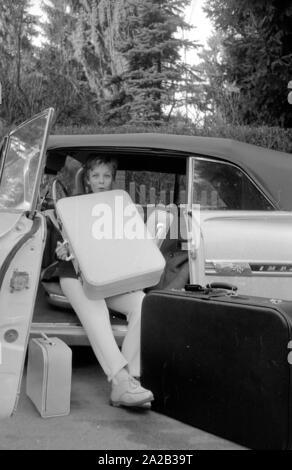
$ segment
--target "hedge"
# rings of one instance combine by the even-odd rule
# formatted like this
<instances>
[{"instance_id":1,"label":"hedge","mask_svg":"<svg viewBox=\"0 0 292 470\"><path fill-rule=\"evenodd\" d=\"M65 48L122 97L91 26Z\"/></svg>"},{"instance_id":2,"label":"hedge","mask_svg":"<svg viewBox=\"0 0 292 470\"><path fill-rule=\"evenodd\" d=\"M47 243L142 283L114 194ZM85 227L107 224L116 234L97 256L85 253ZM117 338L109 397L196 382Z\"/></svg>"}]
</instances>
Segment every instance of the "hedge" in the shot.
<instances>
[{"instance_id":1,"label":"hedge","mask_svg":"<svg viewBox=\"0 0 292 470\"><path fill-rule=\"evenodd\" d=\"M112 127L76 126L57 126L53 128L52 133L55 134L100 134L123 133L146 133L150 132L200 136L217 137L229 138L284 152L292 153L292 129L286 129L278 127L269 127L265 126L261 127L223 125L216 125L205 127L197 127L193 125L181 123L177 123L166 126L154 127L150 125L145 127L124 125L125 126ZM0 122L0 139L9 130L4 124Z\"/></svg>"},{"instance_id":2,"label":"hedge","mask_svg":"<svg viewBox=\"0 0 292 470\"><path fill-rule=\"evenodd\" d=\"M292 153L292 129L286 129L278 127L270 127L232 126L224 125L201 128L188 125L168 125L170 126L153 127L149 126L145 127L126 126L114 127L95 127L91 126L57 127L53 129L53 134L103 134L126 133L141 133L146 132L163 133L200 136L228 138L276 150Z\"/></svg>"}]
</instances>

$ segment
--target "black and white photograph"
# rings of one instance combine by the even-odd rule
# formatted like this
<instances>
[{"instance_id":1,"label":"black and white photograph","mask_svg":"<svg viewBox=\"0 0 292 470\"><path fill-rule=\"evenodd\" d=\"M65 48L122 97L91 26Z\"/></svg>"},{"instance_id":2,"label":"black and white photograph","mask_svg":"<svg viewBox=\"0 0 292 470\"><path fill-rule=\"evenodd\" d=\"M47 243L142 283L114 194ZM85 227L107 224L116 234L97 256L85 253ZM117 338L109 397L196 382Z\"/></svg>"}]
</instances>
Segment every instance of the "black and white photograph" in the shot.
<instances>
[{"instance_id":1,"label":"black and white photograph","mask_svg":"<svg viewBox=\"0 0 292 470\"><path fill-rule=\"evenodd\" d=\"M195 465L199 451L224 450L292 450L292 0L0 0L0 451L90 451L91 464L129 468L141 465Z\"/></svg>"}]
</instances>

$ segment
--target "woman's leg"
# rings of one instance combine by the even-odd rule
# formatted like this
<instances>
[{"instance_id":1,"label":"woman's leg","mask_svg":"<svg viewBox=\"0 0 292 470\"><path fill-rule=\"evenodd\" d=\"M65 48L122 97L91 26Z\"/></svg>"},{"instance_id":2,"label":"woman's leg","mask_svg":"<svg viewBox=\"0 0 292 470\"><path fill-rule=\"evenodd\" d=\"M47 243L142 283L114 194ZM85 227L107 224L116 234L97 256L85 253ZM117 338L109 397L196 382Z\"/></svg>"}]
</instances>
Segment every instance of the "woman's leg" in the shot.
<instances>
[{"instance_id":1,"label":"woman's leg","mask_svg":"<svg viewBox=\"0 0 292 470\"><path fill-rule=\"evenodd\" d=\"M73 278L61 278L60 281L62 290L67 297L83 325L96 356L109 380L112 380L112 389L110 399L111 405L120 406L147 406L153 399L153 395L150 391L145 389L129 375L125 368L127 361L121 353L114 338L109 318L108 310L104 300L91 300L87 298L79 281ZM122 307L124 303L121 299Z\"/></svg>"},{"instance_id":2,"label":"woman's leg","mask_svg":"<svg viewBox=\"0 0 292 470\"><path fill-rule=\"evenodd\" d=\"M78 279L72 278L60 278L61 288L68 299L79 318L85 330L95 354L109 380L110 380L122 369L127 365L127 361L121 353L114 338L109 318L109 313L106 304L104 300L90 300L85 294L81 284Z\"/></svg>"},{"instance_id":3,"label":"woman's leg","mask_svg":"<svg viewBox=\"0 0 292 470\"><path fill-rule=\"evenodd\" d=\"M138 291L120 295L119 295L105 299L108 307L126 315L128 322L128 331L122 346L122 352L128 363L129 373L135 377L140 377L140 354L141 332L141 312L142 302L145 296L145 294L141 291Z\"/></svg>"}]
</instances>

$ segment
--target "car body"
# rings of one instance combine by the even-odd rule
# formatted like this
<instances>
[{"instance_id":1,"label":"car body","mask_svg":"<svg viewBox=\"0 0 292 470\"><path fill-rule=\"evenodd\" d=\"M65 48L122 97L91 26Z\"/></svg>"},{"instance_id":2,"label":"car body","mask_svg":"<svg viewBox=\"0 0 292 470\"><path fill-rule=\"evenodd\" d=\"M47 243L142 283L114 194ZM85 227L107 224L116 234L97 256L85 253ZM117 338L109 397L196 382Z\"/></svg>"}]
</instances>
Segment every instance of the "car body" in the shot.
<instances>
[{"instance_id":1,"label":"car body","mask_svg":"<svg viewBox=\"0 0 292 470\"><path fill-rule=\"evenodd\" d=\"M159 208L166 213L173 213L173 221L161 246L163 254L168 256L169 241L181 242L175 248L187 252L190 282L202 284L224 281L238 286L238 293L292 300L292 187L290 181L292 173L292 155L226 139L156 134L68 135L49 135L53 117L53 109L48 109L13 131L4 140L1 151L0 208L0 404L0 417L10 416L17 403L25 355L29 336L38 336L44 333L61 337L70 344L89 344L83 328L61 291L57 280L47 275L53 265L55 245L50 238L55 215L50 195L50 184L56 177L61 178L64 165L67 170L66 179L72 194L78 193L82 184L82 166L91 152L115 156L120 164L115 187L127 190L148 223L148 209ZM127 328L117 311L112 314L113 331L118 342L122 341Z\"/></svg>"}]
</instances>

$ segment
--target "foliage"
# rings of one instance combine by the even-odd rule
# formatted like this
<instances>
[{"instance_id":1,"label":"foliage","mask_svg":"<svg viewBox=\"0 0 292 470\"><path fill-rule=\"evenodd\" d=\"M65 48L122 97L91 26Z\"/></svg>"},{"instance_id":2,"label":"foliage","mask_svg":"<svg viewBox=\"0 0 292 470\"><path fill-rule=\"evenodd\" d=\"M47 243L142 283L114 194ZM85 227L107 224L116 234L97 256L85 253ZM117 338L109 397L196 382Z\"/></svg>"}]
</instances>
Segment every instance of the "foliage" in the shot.
<instances>
[{"instance_id":1,"label":"foliage","mask_svg":"<svg viewBox=\"0 0 292 470\"><path fill-rule=\"evenodd\" d=\"M115 94L115 86L111 81L112 77L120 73L123 68L123 59L117 50L117 44L119 40L119 23L125 12L125 7L128 0L97 0L93 1L87 0L83 0L72 10L75 20L75 25L70 38L73 46L75 58L81 66L86 78L91 91L95 94L97 104L103 104Z\"/></svg>"},{"instance_id":2,"label":"foliage","mask_svg":"<svg viewBox=\"0 0 292 470\"><path fill-rule=\"evenodd\" d=\"M217 31L208 39L206 48L198 54L201 60L198 68L202 81L200 93L199 107L205 114L205 119L209 120L212 116L235 125L243 124L239 107L239 88L230 85L229 81L222 62L222 58L224 54L223 41L223 36L221 32Z\"/></svg>"},{"instance_id":3,"label":"foliage","mask_svg":"<svg viewBox=\"0 0 292 470\"><path fill-rule=\"evenodd\" d=\"M216 30L216 36L203 55L206 76L210 79L208 84L205 88L207 107L210 106L210 99L215 100L216 105L226 117L228 121L232 122L233 113L225 109L226 87L231 84L239 89L239 95L233 94L236 104L236 115L240 122L247 124L253 123L257 125L262 124L292 127L292 109L287 102L287 83L291 80L292 58L292 6L290 1L262 0L211 0L205 4L205 10L213 22ZM216 55L219 38L221 51ZM210 50L214 60L209 60Z\"/></svg>"},{"instance_id":4,"label":"foliage","mask_svg":"<svg viewBox=\"0 0 292 470\"><path fill-rule=\"evenodd\" d=\"M195 43L179 37L177 33L190 29L189 25L183 20L183 10L190 0L139 0L128 3L128 11L120 25L120 37L119 50L125 59L126 69L120 76L115 77L115 80L123 84L122 95L120 94L119 106L114 107L112 114L124 112L130 122L143 124L150 123L161 124L165 118L165 109L168 109L168 120L174 110L187 102L191 103L195 101L195 90L194 83L198 78L193 68L183 62L180 55L182 49L194 48L198 47Z\"/></svg>"},{"instance_id":5,"label":"foliage","mask_svg":"<svg viewBox=\"0 0 292 470\"><path fill-rule=\"evenodd\" d=\"M177 122L174 121L171 125L167 124L163 125L159 128L154 125L128 125L110 127L80 126L56 126L53 130L53 134L101 134L134 133L156 132L168 134L187 135L228 138L272 149L292 153L292 129L284 129L280 127L259 126L258 127L238 125L238 126L212 122L203 127L196 127L191 124L185 124L181 121Z\"/></svg>"},{"instance_id":6,"label":"foliage","mask_svg":"<svg viewBox=\"0 0 292 470\"><path fill-rule=\"evenodd\" d=\"M154 133L158 132L164 134L187 135L228 138L280 151L287 152L292 154L292 129L284 129L280 127L258 126L228 125L212 121L208 123L203 127L197 127L190 123L173 120L171 124L167 123L158 128L155 124L146 126L140 125L128 124L120 126L101 126L89 125L83 126L73 125L67 126L57 125L53 127L53 134L69 135L80 134L84 135L97 134L112 134L135 133ZM6 127L0 127L0 141L10 129Z\"/></svg>"},{"instance_id":7,"label":"foliage","mask_svg":"<svg viewBox=\"0 0 292 470\"><path fill-rule=\"evenodd\" d=\"M163 116L163 106L170 105L172 111L180 99L178 94L186 91L190 94L192 82L195 76L193 69L182 63L179 52L181 47L194 47L193 43L176 37L177 31L187 29L188 25L182 20L183 8L190 0L171 1L143 0L100 0L96 1L82 0L79 7L74 31L71 37L76 59L82 66L90 88L96 97L96 104L106 121L117 122L137 121L161 123Z\"/></svg>"},{"instance_id":8,"label":"foliage","mask_svg":"<svg viewBox=\"0 0 292 470\"><path fill-rule=\"evenodd\" d=\"M42 5L47 19L40 23L44 42L40 47L33 43L37 19L28 13L29 0L17 0L13 2L3 0L3 7L0 13L0 56L1 60L0 75L5 100L0 115L7 124L16 123L49 106L55 107L57 123L106 123L119 124L130 120L161 123L165 118L170 118L173 111L183 103L194 101L194 89L192 85L196 76L194 70L182 63L179 49L196 46L178 37L188 26L183 19L183 9L190 0L80 0L44 0Z\"/></svg>"},{"instance_id":9,"label":"foliage","mask_svg":"<svg viewBox=\"0 0 292 470\"><path fill-rule=\"evenodd\" d=\"M31 42L32 38L36 35L36 19L28 12L30 4L29 0L16 0L12 2L8 0L2 0L1 4L0 15L0 79L2 86L3 101L0 110L0 117L10 123L14 121L21 121L26 116L31 114L31 105L26 85L26 77L29 72L33 68L34 62L33 48Z\"/></svg>"},{"instance_id":10,"label":"foliage","mask_svg":"<svg viewBox=\"0 0 292 470\"><path fill-rule=\"evenodd\" d=\"M42 92L40 96L43 107L50 106L54 106L56 113L56 119L57 123L67 121L67 123L76 123L81 122L85 123L94 121L96 117L95 107L92 104L93 98L81 67L74 58L74 49L71 40L72 30L75 24L74 11L77 7L76 1L70 0L50 0L50 3L44 6L44 10L47 16L47 22L43 24L43 33L46 39L46 48L39 48L38 61L38 66L41 71L42 85Z\"/></svg>"},{"instance_id":11,"label":"foliage","mask_svg":"<svg viewBox=\"0 0 292 470\"><path fill-rule=\"evenodd\" d=\"M45 41L41 47L33 43L37 30L37 18L29 13L30 0L2 0L0 14L0 78L3 89L3 100L0 110L0 132L9 125L18 123L49 106L56 108L57 124L102 126L107 125L116 126L120 125L163 126L167 122L172 130L176 119L180 121L179 128L185 126L185 120L179 115L181 106L192 104L203 112L206 128L226 121L236 126L247 124L292 127L292 107L287 104L287 86L292 68L292 8L288 0L282 2L259 0L211 0L206 3L206 11L216 26L216 34L201 55L202 62L196 69L185 64L181 57L182 50L189 48L196 50L198 44L182 39L184 33L189 27L183 19L184 8L191 0L43 0L48 21L41 24ZM214 123L208 121L216 115ZM186 123L191 129L193 123Z\"/></svg>"}]
</instances>

